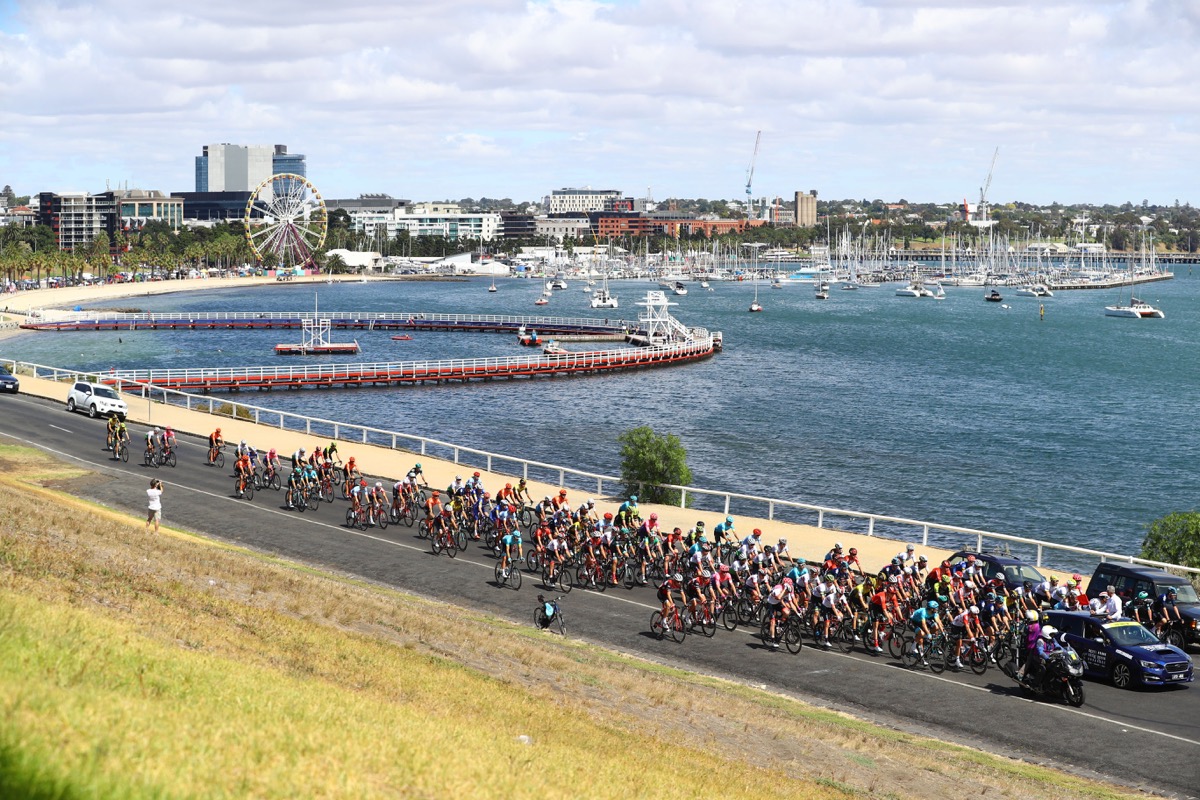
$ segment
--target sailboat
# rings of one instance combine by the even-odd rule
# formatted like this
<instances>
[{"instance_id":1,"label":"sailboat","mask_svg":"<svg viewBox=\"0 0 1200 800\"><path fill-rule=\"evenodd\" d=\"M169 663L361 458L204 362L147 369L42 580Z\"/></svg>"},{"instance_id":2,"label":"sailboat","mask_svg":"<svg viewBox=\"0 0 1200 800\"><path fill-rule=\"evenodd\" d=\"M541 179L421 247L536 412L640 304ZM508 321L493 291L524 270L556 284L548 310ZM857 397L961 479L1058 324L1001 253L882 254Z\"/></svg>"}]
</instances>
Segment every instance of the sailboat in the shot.
<instances>
[{"instance_id":1,"label":"sailboat","mask_svg":"<svg viewBox=\"0 0 1200 800\"><path fill-rule=\"evenodd\" d=\"M1131 263L1128 272L1130 297L1128 305L1121 305L1105 306L1105 316L1136 318L1149 318L1162 319L1166 317L1161 310L1133 296L1134 276L1134 269ZM1142 244L1143 267L1149 266L1152 272L1154 266L1155 258L1152 238L1148 246L1144 237ZM1147 252L1151 253L1147 260L1146 256Z\"/></svg>"},{"instance_id":2,"label":"sailboat","mask_svg":"<svg viewBox=\"0 0 1200 800\"><path fill-rule=\"evenodd\" d=\"M489 293L494 293L498 291L495 282L495 278L493 274L491 285L488 290Z\"/></svg>"},{"instance_id":3,"label":"sailboat","mask_svg":"<svg viewBox=\"0 0 1200 800\"><path fill-rule=\"evenodd\" d=\"M754 298L749 308L749 312L759 312L763 311L763 307L758 303L758 277L756 271L754 279L754 285L755 289Z\"/></svg>"},{"instance_id":4,"label":"sailboat","mask_svg":"<svg viewBox=\"0 0 1200 800\"><path fill-rule=\"evenodd\" d=\"M602 283L601 288L595 291L592 295L590 302L591 308L598 309L618 309L618 298L609 292L607 280L607 268L602 275Z\"/></svg>"}]
</instances>

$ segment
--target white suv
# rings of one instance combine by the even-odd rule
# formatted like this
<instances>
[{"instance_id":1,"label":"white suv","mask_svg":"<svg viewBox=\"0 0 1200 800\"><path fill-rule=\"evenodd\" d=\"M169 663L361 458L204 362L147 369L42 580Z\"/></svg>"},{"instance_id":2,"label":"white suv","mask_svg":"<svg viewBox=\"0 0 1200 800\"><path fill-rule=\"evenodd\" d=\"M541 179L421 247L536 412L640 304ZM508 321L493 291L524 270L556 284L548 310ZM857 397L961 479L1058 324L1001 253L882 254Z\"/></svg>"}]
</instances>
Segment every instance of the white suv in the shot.
<instances>
[{"instance_id":1,"label":"white suv","mask_svg":"<svg viewBox=\"0 0 1200 800\"><path fill-rule=\"evenodd\" d=\"M107 386L98 384L93 384L83 381L76 381L68 394L66 405L68 411L86 410L91 417L116 415L123 420L127 413L127 405L114 390Z\"/></svg>"}]
</instances>

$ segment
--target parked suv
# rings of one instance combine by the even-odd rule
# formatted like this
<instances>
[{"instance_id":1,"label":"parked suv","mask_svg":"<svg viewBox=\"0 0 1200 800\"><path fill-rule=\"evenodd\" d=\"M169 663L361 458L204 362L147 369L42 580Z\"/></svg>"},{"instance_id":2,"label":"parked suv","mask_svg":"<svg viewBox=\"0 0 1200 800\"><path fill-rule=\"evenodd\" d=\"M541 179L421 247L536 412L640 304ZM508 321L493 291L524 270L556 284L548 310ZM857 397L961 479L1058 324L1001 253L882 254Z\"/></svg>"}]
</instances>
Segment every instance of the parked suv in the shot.
<instances>
[{"instance_id":1,"label":"parked suv","mask_svg":"<svg viewBox=\"0 0 1200 800\"><path fill-rule=\"evenodd\" d=\"M68 411L84 410L93 418L115 414L121 419L125 419L128 410L126 404L112 388L99 384L94 384L83 381L76 381L68 394L66 405Z\"/></svg>"},{"instance_id":2,"label":"parked suv","mask_svg":"<svg viewBox=\"0 0 1200 800\"><path fill-rule=\"evenodd\" d=\"M1103 562L1097 566L1088 587L1087 594L1090 598L1096 597L1109 586L1113 586L1117 594L1127 603L1139 593L1144 591L1152 598L1157 597L1173 586L1177 592L1177 607L1184 622L1181 642L1175 629L1168 631L1165 638L1170 643L1182 648L1187 644L1200 644L1200 597L1191 583L1185 578L1151 567L1125 563Z\"/></svg>"},{"instance_id":3,"label":"parked suv","mask_svg":"<svg viewBox=\"0 0 1200 800\"><path fill-rule=\"evenodd\" d=\"M996 573L1003 572L1006 578L1007 588L1014 589L1020 587L1027 581L1036 585L1046 579L1035 567L1012 556L994 553L984 553L973 551L957 551L947 559L953 567L963 561L967 560L967 556L971 555L975 556L976 564L982 562L982 566L988 578L994 577Z\"/></svg>"}]
</instances>

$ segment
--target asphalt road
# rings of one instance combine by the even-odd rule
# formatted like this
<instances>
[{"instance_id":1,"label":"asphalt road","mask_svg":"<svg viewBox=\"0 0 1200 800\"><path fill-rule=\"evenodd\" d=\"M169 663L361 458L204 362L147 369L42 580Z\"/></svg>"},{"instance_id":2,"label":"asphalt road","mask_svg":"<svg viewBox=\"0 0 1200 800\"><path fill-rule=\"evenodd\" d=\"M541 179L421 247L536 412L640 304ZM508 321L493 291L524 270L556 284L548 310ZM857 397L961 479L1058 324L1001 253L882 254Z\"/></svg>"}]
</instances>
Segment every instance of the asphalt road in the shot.
<instances>
[{"instance_id":1,"label":"asphalt road","mask_svg":"<svg viewBox=\"0 0 1200 800\"><path fill-rule=\"evenodd\" d=\"M1094 681L1085 682L1086 704L1080 709L1030 700L1005 676L994 668L983 675L910 672L889 657L823 652L806 646L799 655L768 651L746 631L719 631L712 640L690 635L682 645L649 636L649 617L657 607L652 588L610 589L603 594L575 588L562 603L569 634L665 663L736 679L909 731L931 735L1180 797L1200 795L1196 763L1200 755L1200 688L1178 686L1159 691L1122 691ZM111 480L94 482L77 491L82 496L141 517L150 473L165 481L164 518L169 522L246 546L524 622L530 620L541 583L527 575L520 592L496 587L492 577L494 562L483 548L472 545L456 559L432 555L425 541L404 525L363 532L343 527L347 504L340 501L303 514L283 509L283 492L260 491L250 503L233 497L232 458L222 470L204 465L204 443L182 436L178 468L148 468L140 463L139 428L130 426L134 445L129 464L113 461L104 447L104 421L66 412L61 404L20 395L0 397L0 434L91 467Z\"/></svg>"}]
</instances>

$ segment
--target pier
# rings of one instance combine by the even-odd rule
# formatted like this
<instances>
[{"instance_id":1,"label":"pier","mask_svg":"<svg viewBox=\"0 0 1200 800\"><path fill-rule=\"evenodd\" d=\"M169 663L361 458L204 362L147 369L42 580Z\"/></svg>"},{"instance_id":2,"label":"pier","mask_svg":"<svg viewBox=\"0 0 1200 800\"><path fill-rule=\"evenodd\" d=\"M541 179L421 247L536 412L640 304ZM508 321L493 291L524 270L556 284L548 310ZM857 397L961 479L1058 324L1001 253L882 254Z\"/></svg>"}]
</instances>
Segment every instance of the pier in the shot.
<instances>
[{"instance_id":1,"label":"pier","mask_svg":"<svg viewBox=\"0 0 1200 800\"><path fill-rule=\"evenodd\" d=\"M49 332L70 331L160 331L229 329L240 330L280 330L303 329L306 323L327 322L331 330L370 331L443 331L516 334L523 327L553 336L621 336L640 332L639 323L623 320L539 316L444 314L417 312L374 312L318 314L311 312L211 312L133 313L90 311L66 312L40 311L31 313L21 325L23 329Z\"/></svg>"}]
</instances>

